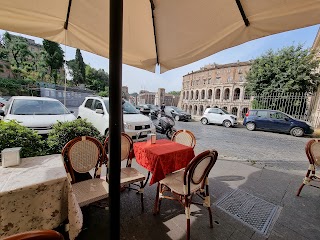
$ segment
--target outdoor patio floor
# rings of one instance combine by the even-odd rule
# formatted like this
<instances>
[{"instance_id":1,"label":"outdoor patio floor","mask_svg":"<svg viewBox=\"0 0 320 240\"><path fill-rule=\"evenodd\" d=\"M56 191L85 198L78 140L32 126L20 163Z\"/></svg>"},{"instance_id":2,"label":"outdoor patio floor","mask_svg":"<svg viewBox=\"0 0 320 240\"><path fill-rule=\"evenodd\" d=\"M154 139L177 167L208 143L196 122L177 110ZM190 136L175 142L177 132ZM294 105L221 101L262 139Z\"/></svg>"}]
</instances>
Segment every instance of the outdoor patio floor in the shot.
<instances>
[{"instance_id":1,"label":"outdoor patio floor","mask_svg":"<svg viewBox=\"0 0 320 240\"><path fill-rule=\"evenodd\" d=\"M261 239L320 239L320 190L308 186L303 189L300 197L296 197L295 194L303 179L303 175L295 175L251 166L240 162L224 160L218 160L210 174L210 191L214 225L212 230L209 226L209 216L206 208L192 205L191 230L191 239L228 239L232 240ZM152 212L156 191L156 184L146 186L144 196L145 212L141 214L140 197L133 191L125 191L121 193L121 239L145 240L154 239L186 239L186 220L182 206L174 201L162 200L160 215L153 216ZM265 236L242 222L233 216L221 210L216 204L219 199L237 188L273 204L280 206L280 210L275 222ZM84 228L77 239L82 240L92 240L109 239L108 232L113 230L108 229L108 210L94 206L83 208L84 218Z\"/></svg>"}]
</instances>

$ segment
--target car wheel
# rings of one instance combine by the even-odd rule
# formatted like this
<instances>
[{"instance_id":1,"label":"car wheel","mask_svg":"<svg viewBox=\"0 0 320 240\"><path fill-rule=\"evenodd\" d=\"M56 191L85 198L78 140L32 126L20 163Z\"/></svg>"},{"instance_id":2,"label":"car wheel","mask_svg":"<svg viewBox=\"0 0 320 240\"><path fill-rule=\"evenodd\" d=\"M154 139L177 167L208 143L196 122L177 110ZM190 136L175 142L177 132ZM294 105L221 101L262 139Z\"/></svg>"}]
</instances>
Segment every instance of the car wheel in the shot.
<instances>
[{"instance_id":1,"label":"car wheel","mask_svg":"<svg viewBox=\"0 0 320 240\"><path fill-rule=\"evenodd\" d=\"M171 140L173 135L177 130L173 128L171 129L169 129L166 133L167 138Z\"/></svg>"},{"instance_id":2,"label":"car wheel","mask_svg":"<svg viewBox=\"0 0 320 240\"><path fill-rule=\"evenodd\" d=\"M255 123L250 122L246 124L246 126L247 130L251 131L255 130L256 126L255 127Z\"/></svg>"},{"instance_id":3,"label":"car wheel","mask_svg":"<svg viewBox=\"0 0 320 240\"><path fill-rule=\"evenodd\" d=\"M296 137L300 137L304 135L304 130L302 128L298 127L295 127L291 129L290 133L291 135Z\"/></svg>"},{"instance_id":4,"label":"car wheel","mask_svg":"<svg viewBox=\"0 0 320 240\"><path fill-rule=\"evenodd\" d=\"M223 123L223 126L227 128L231 127L232 125L231 121L227 120L226 119Z\"/></svg>"},{"instance_id":5,"label":"car wheel","mask_svg":"<svg viewBox=\"0 0 320 240\"><path fill-rule=\"evenodd\" d=\"M203 125L207 125L208 124L208 120L206 118L202 118L201 121L201 122Z\"/></svg>"},{"instance_id":6,"label":"car wheel","mask_svg":"<svg viewBox=\"0 0 320 240\"><path fill-rule=\"evenodd\" d=\"M177 115L173 118L177 121L179 121L180 117Z\"/></svg>"},{"instance_id":7,"label":"car wheel","mask_svg":"<svg viewBox=\"0 0 320 240\"><path fill-rule=\"evenodd\" d=\"M77 119L81 119L80 115L78 118L77 116Z\"/></svg>"}]
</instances>

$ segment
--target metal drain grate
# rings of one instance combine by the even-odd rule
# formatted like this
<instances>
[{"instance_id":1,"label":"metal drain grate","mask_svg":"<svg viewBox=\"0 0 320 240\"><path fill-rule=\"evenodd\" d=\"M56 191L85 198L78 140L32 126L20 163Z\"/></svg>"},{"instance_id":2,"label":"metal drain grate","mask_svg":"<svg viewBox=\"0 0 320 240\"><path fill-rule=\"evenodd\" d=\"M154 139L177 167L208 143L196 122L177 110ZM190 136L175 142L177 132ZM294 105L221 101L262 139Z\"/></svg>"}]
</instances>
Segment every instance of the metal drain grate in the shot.
<instances>
[{"instance_id":1,"label":"metal drain grate","mask_svg":"<svg viewBox=\"0 0 320 240\"><path fill-rule=\"evenodd\" d=\"M264 200L238 189L236 189L226 196L219 200L218 199L217 205L219 208L236 217L243 222L248 225L252 227L257 231L263 234L267 234L269 228L275 216L279 209L279 206L277 206Z\"/></svg>"}]
</instances>

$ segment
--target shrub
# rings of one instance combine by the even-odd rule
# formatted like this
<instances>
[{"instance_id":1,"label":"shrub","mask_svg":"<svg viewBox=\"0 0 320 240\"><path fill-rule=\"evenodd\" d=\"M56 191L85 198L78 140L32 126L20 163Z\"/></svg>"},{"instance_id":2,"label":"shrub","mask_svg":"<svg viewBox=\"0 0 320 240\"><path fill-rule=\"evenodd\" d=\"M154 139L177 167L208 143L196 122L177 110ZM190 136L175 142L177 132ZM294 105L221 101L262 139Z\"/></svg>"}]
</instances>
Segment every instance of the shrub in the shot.
<instances>
[{"instance_id":1,"label":"shrub","mask_svg":"<svg viewBox=\"0 0 320 240\"><path fill-rule=\"evenodd\" d=\"M22 147L20 154L21 157L30 157L44 155L45 153L45 142L41 138L36 132L21 125L17 121L12 120L7 122L3 121L0 121L0 151L6 148L18 147Z\"/></svg>"},{"instance_id":2,"label":"shrub","mask_svg":"<svg viewBox=\"0 0 320 240\"><path fill-rule=\"evenodd\" d=\"M49 152L52 154L61 153L61 151L65 144L76 137L83 136L89 136L94 137L98 139L103 143L104 137L100 135L99 131L90 123L82 119L78 119L70 122L59 122L53 125L53 129L49 134L47 141L48 146L49 148Z\"/></svg>"}]
</instances>

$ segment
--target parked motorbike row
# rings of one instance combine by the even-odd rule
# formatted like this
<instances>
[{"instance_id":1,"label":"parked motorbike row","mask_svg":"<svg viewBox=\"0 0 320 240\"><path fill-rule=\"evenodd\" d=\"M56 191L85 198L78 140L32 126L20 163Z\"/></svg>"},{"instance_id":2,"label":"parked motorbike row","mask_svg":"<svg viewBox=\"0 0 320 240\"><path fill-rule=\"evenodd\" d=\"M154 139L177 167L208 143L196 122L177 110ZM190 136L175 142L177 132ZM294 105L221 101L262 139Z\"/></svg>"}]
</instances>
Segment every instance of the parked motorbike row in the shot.
<instances>
[{"instance_id":1,"label":"parked motorbike row","mask_svg":"<svg viewBox=\"0 0 320 240\"><path fill-rule=\"evenodd\" d=\"M170 116L167 115L163 112L157 113L159 112L151 112L149 115L150 118L153 122L155 126L156 130L157 133L164 134L166 135L168 139L171 139L173 135L177 130L173 127L175 124L175 123L174 119Z\"/></svg>"}]
</instances>

